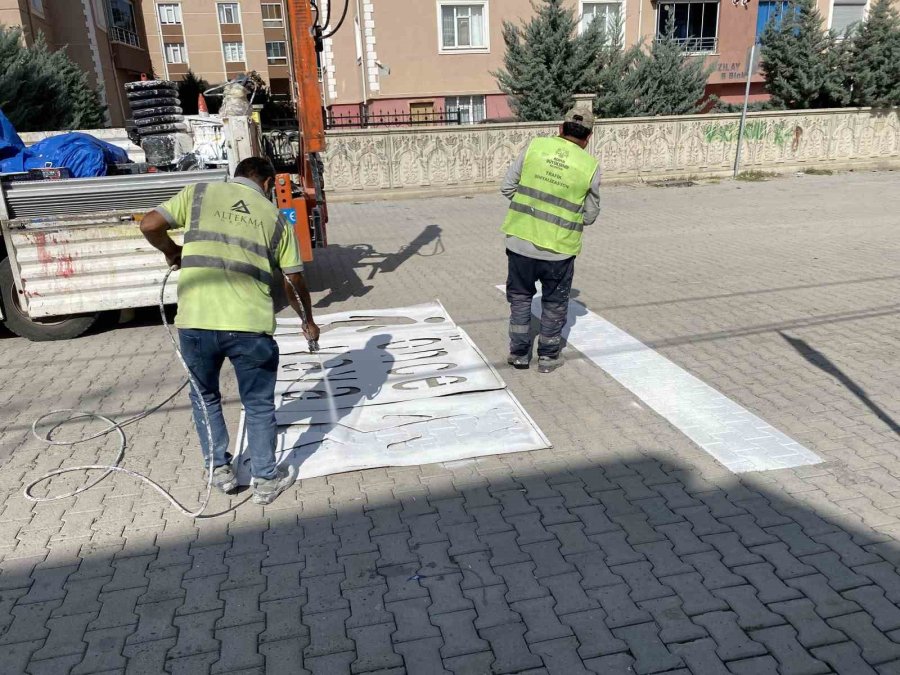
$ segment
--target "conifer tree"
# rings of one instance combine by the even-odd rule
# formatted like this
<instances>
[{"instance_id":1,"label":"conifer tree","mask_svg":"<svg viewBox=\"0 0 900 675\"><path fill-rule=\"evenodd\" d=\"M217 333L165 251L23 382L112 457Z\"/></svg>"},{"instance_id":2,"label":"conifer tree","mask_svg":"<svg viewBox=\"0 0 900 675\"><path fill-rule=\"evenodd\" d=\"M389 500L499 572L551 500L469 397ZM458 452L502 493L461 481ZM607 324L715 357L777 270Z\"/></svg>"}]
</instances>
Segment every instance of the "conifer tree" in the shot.
<instances>
[{"instance_id":1,"label":"conifer tree","mask_svg":"<svg viewBox=\"0 0 900 675\"><path fill-rule=\"evenodd\" d=\"M503 23L503 34L506 50L503 69L494 73L501 90L509 96L513 110L520 119L528 121L559 120L571 106L574 94L595 91L597 86L597 57L603 46L603 31L597 20L580 35L574 11L561 0L534 0L533 5L535 14L529 22L521 26L508 22Z\"/></svg>"},{"instance_id":2,"label":"conifer tree","mask_svg":"<svg viewBox=\"0 0 900 675\"><path fill-rule=\"evenodd\" d=\"M875 0L865 21L859 25L850 37L847 64L848 78L851 88L850 103L855 106L887 107L900 105L900 16L889 0Z\"/></svg>"},{"instance_id":3,"label":"conifer tree","mask_svg":"<svg viewBox=\"0 0 900 675\"><path fill-rule=\"evenodd\" d=\"M101 102L99 92L92 87L86 72L70 59L64 50L59 50L51 54L51 59L57 70L57 76L64 87L61 91L61 98L65 98L64 105L68 113L68 117L64 126L69 129L95 129L105 126L106 120L104 107Z\"/></svg>"},{"instance_id":4,"label":"conifer tree","mask_svg":"<svg viewBox=\"0 0 900 675\"><path fill-rule=\"evenodd\" d=\"M665 34L656 39L648 52L641 52L636 60L633 71L623 81L623 85L636 92L635 104L630 116L684 115L699 112L706 103L705 90L712 67L705 65L702 59L689 56L683 44L675 37L674 12L670 12Z\"/></svg>"},{"instance_id":5,"label":"conifer tree","mask_svg":"<svg viewBox=\"0 0 900 675\"><path fill-rule=\"evenodd\" d=\"M845 81L845 41L840 41L836 35L825 30L822 18L815 5L815 0L791 0L784 12L769 23L761 37L762 68L765 76L767 90L775 107L797 109L841 107L847 104L849 96Z\"/></svg>"},{"instance_id":6,"label":"conifer tree","mask_svg":"<svg viewBox=\"0 0 900 675\"><path fill-rule=\"evenodd\" d=\"M20 29L0 26L0 107L19 132L95 128L104 125L104 110L97 93L90 85L87 75L68 57L64 50L50 51L40 34L31 47L24 46Z\"/></svg>"},{"instance_id":7,"label":"conifer tree","mask_svg":"<svg viewBox=\"0 0 900 675\"><path fill-rule=\"evenodd\" d=\"M184 114L195 115L198 113L198 103L199 95L211 87L205 79L196 75L192 70L188 70L182 80L177 83L178 93L180 101L180 106L183 110Z\"/></svg>"}]
</instances>

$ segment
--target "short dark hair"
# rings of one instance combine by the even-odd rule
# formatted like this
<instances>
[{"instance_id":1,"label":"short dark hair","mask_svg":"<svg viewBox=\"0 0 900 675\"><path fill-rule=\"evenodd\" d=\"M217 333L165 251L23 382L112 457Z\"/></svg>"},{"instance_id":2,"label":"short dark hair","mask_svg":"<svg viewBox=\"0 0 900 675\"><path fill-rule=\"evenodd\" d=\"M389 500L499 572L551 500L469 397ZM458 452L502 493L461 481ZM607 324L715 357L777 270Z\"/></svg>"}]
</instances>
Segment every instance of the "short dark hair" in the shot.
<instances>
[{"instance_id":1,"label":"short dark hair","mask_svg":"<svg viewBox=\"0 0 900 675\"><path fill-rule=\"evenodd\" d=\"M585 140L591 135L592 130L579 123L572 121L567 121L563 123L563 135L580 140Z\"/></svg>"},{"instance_id":2,"label":"short dark hair","mask_svg":"<svg viewBox=\"0 0 900 675\"><path fill-rule=\"evenodd\" d=\"M234 177L244 177L249 178L261 184L270 179L274 179L275 175L275 170L271 162L267 158L254 157L250 157L241 161L237 166L235 170Z\"/></svg>"}]
</instances>

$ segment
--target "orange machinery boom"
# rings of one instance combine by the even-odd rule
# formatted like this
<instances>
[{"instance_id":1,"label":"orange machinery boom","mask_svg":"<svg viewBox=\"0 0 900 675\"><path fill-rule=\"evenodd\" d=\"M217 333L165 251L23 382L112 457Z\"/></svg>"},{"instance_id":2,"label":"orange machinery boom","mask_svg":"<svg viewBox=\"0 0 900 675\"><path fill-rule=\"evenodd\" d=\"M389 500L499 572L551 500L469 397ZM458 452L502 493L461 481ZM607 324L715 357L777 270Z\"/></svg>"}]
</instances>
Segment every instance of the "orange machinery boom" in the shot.
<instances>
[{"instance_id":1,"label":"orange machinery boom","mask_svg":"<svg viewBox=\"0 0 900 675\"><path fill-rule=\"evenodd\" d=\"M284 209L292 219L303 261L313 260L313 249L327 246L327 206L324 191L323 169L318 155L325 150L325 134L322 102L317 73L317 52L321 50L320 28L312 22L311 0L287 0L288 23L295 84L297 88L297 113L299 129L299 146L297 154L299 185L294 185L289 174L279 174L276 178L276 200L280 209Z\"/></svg>"}]
</instances>

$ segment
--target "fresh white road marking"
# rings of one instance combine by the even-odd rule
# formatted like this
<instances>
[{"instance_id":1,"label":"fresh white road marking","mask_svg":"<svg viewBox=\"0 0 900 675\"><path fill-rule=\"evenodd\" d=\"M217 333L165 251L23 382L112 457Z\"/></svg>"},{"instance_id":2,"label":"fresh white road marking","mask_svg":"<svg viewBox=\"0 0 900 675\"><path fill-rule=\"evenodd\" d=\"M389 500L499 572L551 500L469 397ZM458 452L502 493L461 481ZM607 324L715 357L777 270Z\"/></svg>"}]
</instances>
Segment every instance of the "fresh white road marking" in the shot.
<instances>
[{"instance_id":1,"label":"fresh white road marking","mask_svg":"<svg viewBox=\"0 0 900 675\"><path fill-rule=\"evenodd\" d=\"M736 473L780 469L819 463L823 461L819 456L616 326L575 301L570 301L567 324L563 333L569 345L582 353L727 468ZM532 310L536 316L540 316L540 297L535 297Z\"/></svg>"}]
</instances>

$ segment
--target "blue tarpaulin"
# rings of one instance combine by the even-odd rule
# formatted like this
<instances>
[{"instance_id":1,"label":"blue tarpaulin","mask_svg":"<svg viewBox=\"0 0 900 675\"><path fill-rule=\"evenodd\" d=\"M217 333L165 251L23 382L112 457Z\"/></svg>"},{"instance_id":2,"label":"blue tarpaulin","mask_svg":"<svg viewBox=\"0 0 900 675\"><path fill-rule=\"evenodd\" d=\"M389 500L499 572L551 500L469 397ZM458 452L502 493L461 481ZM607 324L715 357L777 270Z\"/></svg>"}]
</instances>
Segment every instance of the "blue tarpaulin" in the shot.
<instances>
[{"instance_id":1,"label":"blue tarpaulin","mask_svg":"<svg viewBox=\"0 0 900 675\"><path fill-rule=\"evenodd\" d=\"M130 161L124 149L83 133L69 133L48 138L26 148L24 144L5 115L0 110L0 173L15 173L43 167L64 167L69 169L73 177L80 178L102 176L107 175L107 164L126 163Z\"/></svg>"}]
</instances>

